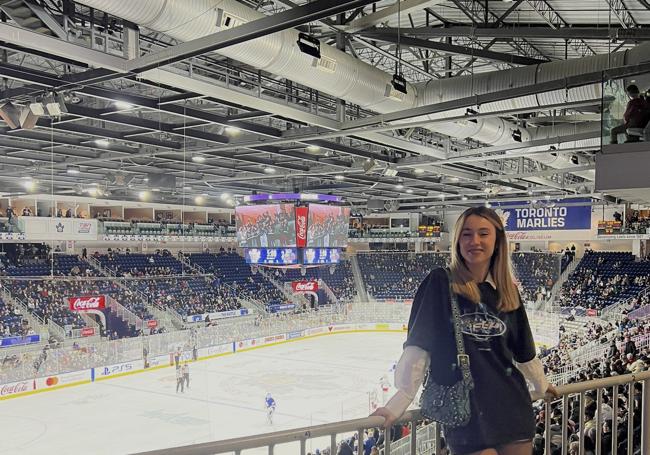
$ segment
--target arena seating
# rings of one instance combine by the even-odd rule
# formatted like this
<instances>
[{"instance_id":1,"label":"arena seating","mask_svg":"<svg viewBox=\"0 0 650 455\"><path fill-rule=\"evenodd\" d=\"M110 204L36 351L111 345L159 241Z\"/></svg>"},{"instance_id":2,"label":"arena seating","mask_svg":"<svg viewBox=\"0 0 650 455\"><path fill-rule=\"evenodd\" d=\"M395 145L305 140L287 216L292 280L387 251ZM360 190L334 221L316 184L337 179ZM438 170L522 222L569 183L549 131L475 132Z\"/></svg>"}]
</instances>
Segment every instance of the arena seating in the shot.
<instances>
[{"instance_id":1,"label":"arena seating","mask_svg":"<svg viewBox=\"0 0 650 455\"><path fill-rule=\"evenodd\" d=\"M269 280L260 273L253 273L250 266L245 262L244 258L236 253L228 253L225 252L217 254L206 253L190 254L188 257L191 263L200 267L208 273L214 273L222 283L232 285L236 283L240 285L240 289L243 298L251 298L263 302L267 305L278 305L286 303L286 299L282 292L275 287Z\"/></svg>"},{"instance_id":2,"label":"arena seating","mask_svg":"<svg viewBox=\"0 0 650 455\"><path fill-rule=\"evenodd\" d=\"M633 255L628 252L587 252L582 259L576 269L563 285L558 297L558 301L562 307L591 309L600 310L607 306L635 296L643 289L650 284L650 261L636 261Z\"/></svg>"},{"instance_id":3,"label":"arena seating","mask_svg":"<svg viewBox=\"0 0 650 455\"><path fill-rule=\"evenodd\" d=\"M357 258L368 294L378 300L389 299L413 299L417 288L430 271L435 268L445 266L449 258L449 254L443 253L373 252L369 253L358 253Z\"/></svg>"},{"instance_id":4,"label":"arena seating","mask_svg":"<svg viewBox=\"0 0 650 455\"><path fill-rule=\"evenodd\" d=\"M175 275L183 273L183 264L171 255L167 253L147 254L134 253L130 254L121 254L111 253L104 255L99 255L98 259L101 265L106 268L112 270L120 276L144 276Z\"/></svg>"},{"instance_id":5,"label":"arena seating","mask_svg":"<svg viewBox=\"0 0 650 455\"><path fill-rule=\"evenodd\" d=\"M334 273L331 274L330 267L323 267L307 268L304 275L297 269L276 270L273 274L275 279L281 282L285 283L304 280L320 280L325 283L340 302L351 302L356 296L356 288L352 272L351 263L347 260L341 260L341 262L333 268ZM319 294L319 305L330 302L325 293Z\"/></svg>"},{"instance_id":6,"label":"arena seating","mask_svg":"<svg viewBox=\"0 0 650 455\"><path fill-rule=\"evenodd\" d=\"M552 253L522 252L517 252L511 255L514 272L516 277L520 284L520 291L523 300L528 302L540 300L550 294L550 290L558 279L560 274L560 267L561 255Z\"/></svg>"},{"instance_id":7,"label":"arena seating","mask_svg":"<svg viewBox=\"0 0 650 455\"><path fill-rule=\"evenodd\" d=\"M195 315L239 309L241 306L237 299L240 288L236 283L230 286L222 286L219 280L213 280L203 277L185 278L171 277L139 280L135 283L141 292L151 303L164 309L168 308L185 317Z\"/></svg>"},{"instance_id":8,"label":"arena seating","mask_svg":"<svg viewBox=\"0 0 650 455\"><path fill-rule=\"evenodd\" d=\"M0 297L0 338L15 336L20 336L27 335L30 330L26 320L24 320L20 313L16 312L12 306L12 305L6 302Z\"/></svg>"},{"instance_id":9,"label":"arena seating","mask_svg":"<svg viewBox=\"0 0 650 455\"><path fill-rule=\"evenodd\" d=\"M56 253L49 259L31 259L19 264L6 259L6 263L5 267L6 275L16 277L27 277L44 276L52 274L56 276L81 275L97 275L96 271L90 264L83 260L77 255L71 255Z\"/></svg>"}]
</instances>

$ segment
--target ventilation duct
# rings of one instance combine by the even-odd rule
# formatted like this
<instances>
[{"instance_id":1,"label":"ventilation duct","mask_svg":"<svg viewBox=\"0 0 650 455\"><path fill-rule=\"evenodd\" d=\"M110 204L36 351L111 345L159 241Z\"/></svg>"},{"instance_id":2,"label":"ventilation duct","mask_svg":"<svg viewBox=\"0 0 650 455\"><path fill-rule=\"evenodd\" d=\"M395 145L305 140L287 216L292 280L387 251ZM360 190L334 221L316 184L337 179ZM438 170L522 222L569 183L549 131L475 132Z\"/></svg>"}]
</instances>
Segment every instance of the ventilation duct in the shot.
<instances>
[{"instance_id":1,"label":"ventilation duct","mask_svg":"<svg viewBox=\"0 0 650 455\"><path fill-rule=\"evenodd\" d=\"M364 108L385 113L482 94L555 80L633 63L638 63L650 60L650 43L645 43L627 51L516 68L448 79L431 80L420 84L407 84L406 95L394 90L391 83L392 76L331 46L320 44L321 58L328 65L319 65L317 60L303 53L296 44L299 31L290 29L220 50L219 54L356 104ZM182 41L188 41L264 17L261 13L233 0L196 0L189 2L162 0L76 0L81 4L98 9ZM469 138L492 145L513 144L512 133L518 126L499 117L473 121L440 122L430 125L431 130L456 138ZM533 108L545 105L601 98L601 88L598 83L587 86L520 97L482 105L481 112L498 112L520 108ZM520 128L522 142L556 136L559 129L547 128ZM560 155L534 154L531 158L555 168L573 167L572 163ZM464 115L465 108L419 118L435 120L457 115ZM599 144L596 139L561 145L562 148ZM582 174L593 180L593 171ZM580 128L592 131L595 127L590 125Z\"/></svg>"}]
</instances>

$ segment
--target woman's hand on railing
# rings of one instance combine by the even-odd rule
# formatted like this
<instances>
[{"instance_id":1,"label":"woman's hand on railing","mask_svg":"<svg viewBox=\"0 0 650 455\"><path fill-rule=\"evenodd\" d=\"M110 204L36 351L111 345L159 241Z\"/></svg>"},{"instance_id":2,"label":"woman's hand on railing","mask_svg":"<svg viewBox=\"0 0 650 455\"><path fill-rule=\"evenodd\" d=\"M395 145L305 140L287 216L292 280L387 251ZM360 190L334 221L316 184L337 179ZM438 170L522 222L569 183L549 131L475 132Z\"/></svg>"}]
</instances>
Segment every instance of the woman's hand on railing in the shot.
<instances>
[{"instance_id":1,"label":"woman's hand on railing","mask_svg":"<svg viewBox=\"0 0 650 455\"><path fill-rule=\"evenodd\" d=\"M545 393L545 399L549 401L560 397L559 393L554 385L550 384L549 385Z\"/></svg>"},{"instance_id":2,"label":"woman's hand on railing","mask_svg":"<svg viewBox=\"0 0 650 455\"><path fill-rule=\"evenodd\" d=\"M384 422L384 428L390 428L393 424L398 418L398 417L393 414L388 408L384 407L379 407L369 416L377 416L384 417L385 421Z\"/></svg>"}]
</instances>

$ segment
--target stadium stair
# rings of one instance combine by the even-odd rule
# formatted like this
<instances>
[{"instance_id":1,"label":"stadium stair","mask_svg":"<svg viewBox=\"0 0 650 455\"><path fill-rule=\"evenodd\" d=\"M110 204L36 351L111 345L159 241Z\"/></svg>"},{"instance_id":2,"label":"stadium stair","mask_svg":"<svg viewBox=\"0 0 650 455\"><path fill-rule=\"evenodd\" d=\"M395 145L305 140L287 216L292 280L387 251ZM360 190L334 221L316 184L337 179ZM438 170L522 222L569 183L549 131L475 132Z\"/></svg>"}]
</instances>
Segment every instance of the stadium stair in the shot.
<instances>
[{"instance_id":1,"label":"stadium stair","mask_svg":"<svg viewBox=\"0 0 650 455\"><path fill-rule=\"evenodd\" d=\"M355 285L357 293L360 301L365 302L369 301L369 299L359 266L357 254L353 254L355 255L350 255L351 267Z\"/></svg>"}]
</instances>

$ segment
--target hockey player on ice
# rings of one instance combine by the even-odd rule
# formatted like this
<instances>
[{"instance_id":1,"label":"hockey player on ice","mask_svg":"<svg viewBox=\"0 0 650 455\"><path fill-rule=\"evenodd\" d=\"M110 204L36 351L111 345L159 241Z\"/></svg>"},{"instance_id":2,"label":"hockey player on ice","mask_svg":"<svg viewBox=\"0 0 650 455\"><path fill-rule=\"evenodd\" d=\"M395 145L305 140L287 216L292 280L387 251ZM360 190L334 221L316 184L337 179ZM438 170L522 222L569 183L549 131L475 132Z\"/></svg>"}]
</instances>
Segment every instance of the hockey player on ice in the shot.
<instances>
[{"instance_id":1,"label":"hockey player on ice","mask_svg":"<svg viewBox=\"0 0 650 455\"><path fill-rule=\"evenodd\" d=\"M267 393L266 396L265 400L265 404L267 412L267 420L269 424L273 424L273 415L275 411L276 407L276 403L272 396L271 397L271 393Z\"/></svg>"}]
</instances>

